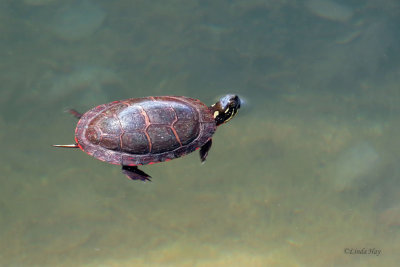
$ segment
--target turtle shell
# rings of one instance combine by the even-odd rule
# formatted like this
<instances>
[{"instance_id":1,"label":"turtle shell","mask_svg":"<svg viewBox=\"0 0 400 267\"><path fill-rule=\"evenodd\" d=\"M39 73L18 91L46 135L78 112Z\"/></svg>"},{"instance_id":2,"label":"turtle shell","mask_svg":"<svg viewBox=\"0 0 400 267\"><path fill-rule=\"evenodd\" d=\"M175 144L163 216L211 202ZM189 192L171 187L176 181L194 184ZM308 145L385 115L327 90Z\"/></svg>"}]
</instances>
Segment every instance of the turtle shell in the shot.
<instances>
[{"instance_id":1,"label":"turtle shell","mask_svg":"<svg viewBox=\"0 0 400 267\"><path fill-rule=\"evenodd\" d=\"M84 114L78 122L75 133L75 141L82 150L98 159L112 164L133 166L142 165L165 161L180 157L201 147L211 138L216 129L216 124L210 109L204 104L198 100L181 96L162 96L156 97L135 98L113 102L95 107Z\"/></svg>"}]
</instances>

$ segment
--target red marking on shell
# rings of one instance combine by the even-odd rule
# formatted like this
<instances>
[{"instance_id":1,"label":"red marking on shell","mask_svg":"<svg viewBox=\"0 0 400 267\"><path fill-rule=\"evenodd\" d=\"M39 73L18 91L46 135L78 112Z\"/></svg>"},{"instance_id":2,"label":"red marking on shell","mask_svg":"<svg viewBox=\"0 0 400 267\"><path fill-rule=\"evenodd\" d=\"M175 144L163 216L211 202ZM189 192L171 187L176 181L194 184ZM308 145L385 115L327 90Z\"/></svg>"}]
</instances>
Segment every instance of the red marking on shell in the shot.
<instances>
[{"instance_id":1,"label":"red marking on shell","mask_svg":"<svg viewBox=\"0 0 400 267\"><path fill-rule=\"evenodd\" d=\"M116 119L118 121L120 129L121 129L121 133L119 137L119 147L122 151L123 147L122 136L123 136L125 132L122 126L121 122L116 114L113 114L114 119Z\"/></svg>"},{"instance_id":2,"label":"red marking on shell","mask_svg":"<svg viewBox=\"0 0 400 267\"><path fill-rule=\"evenodd\" d=\"M144 134L145 134L149 144L149 153L151 153L152 149L152 143L149 135L147 131L147 130L150 125L149 117L148 116L146 112L143 108L144 107L138 106L141 111L139 112L144 116L145 120L146 126L144 130Z\"/></svg>"},{"instance_id":3,"label":"red marking on shell","mask_svg":"<svg viewBox=\"0 0 400 267\"><path fill-rule=\"evenodd\" d=\"M173 122L172 123L171 127L170 127L174 135L180 146L181 147L182 147L182 143L180 139L178 134L177 133L174 127L175 123L178 121L178 117L175 110L172 108L171 108L174 114L175 118Z\"/></svg>"},{"instance_id":4,"label":"red marking on shell","mask_svg":"<svg viewBox=\"0 0 400 267\"><path fill-rule=\"evenodd\" d=\"M84 151L84 150L80 144L78 142L77 137L75 137L75 142L82 151Z\"/></svg>"}]
</instances>

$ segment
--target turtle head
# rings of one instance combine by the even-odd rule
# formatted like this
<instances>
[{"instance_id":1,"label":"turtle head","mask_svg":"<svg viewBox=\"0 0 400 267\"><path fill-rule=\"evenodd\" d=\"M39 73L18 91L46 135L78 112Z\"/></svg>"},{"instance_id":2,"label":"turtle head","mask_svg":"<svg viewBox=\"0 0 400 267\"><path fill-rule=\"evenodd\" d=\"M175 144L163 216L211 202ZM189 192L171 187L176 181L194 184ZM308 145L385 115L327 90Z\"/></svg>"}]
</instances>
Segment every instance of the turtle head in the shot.
<instances>
[{"instance_id":1,"label":"turtle head","mask_svg":"<svg viewBox=\"0 0 400 267\"><path fill-rule=\"evenodd\" d=\"M211 106L211 110L213 114L217 126L218 126L228 121L233 118L236 114L239 108L240 108L241 102L238 96L233 94L230 94L223 96L217 103Z\"/></svg>"}]
</instances>

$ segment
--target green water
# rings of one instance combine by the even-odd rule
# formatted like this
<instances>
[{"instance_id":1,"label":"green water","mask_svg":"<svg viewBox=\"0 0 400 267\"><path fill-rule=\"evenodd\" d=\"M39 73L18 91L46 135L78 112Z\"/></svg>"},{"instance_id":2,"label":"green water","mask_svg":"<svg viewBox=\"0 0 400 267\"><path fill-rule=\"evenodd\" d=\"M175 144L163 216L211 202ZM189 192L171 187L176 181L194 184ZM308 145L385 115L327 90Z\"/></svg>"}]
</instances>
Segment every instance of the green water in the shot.
<instances>
[{"instance_id":1,"label":"green water","mask_svg":"<svg viewBox=\"0 0 400 267\"><path fill-rule=\"evenodd\" d=\"M400 111L399 4L397 0L378 1L329 1L325 0L293 1L248 0L194 1L181 0L163 1L120 0L116 1L4 0L0 4L0 141L0 266L398 266L400 245L400 167ZM197 152L170 162L141 167L154 178L151 183L126 180L119 167L101 162L78 150L70 149L54 149L51 144L73 144L76 119L63 111L70 107L84 112L96 105L120 99L153 95L182 95L197 98L210 105L227 92L239 94L245 101L238 115L227 124L219 127L206 163L202 165ZM362 249L373 254L349 254Z\"/></svg>"}]
</instances>

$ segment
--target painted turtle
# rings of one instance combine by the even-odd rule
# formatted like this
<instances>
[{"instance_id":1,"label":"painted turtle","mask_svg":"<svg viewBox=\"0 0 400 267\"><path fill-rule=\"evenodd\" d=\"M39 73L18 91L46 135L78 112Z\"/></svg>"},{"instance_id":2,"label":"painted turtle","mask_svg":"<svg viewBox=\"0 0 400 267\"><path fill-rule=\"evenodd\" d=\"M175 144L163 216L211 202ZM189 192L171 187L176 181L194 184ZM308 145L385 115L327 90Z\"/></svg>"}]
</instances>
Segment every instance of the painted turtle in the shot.
<instances>
[{"instance_id":1,"label":"painted turtle","mask_svg":"<svg viewBox=\"0 0 400 267\"><path fill-rule=\"evenodd\" d=\"M223 97L215 104L209 107L196 99L180 96L169 96L134 98L113 102L97 106L82 115L73 109L68 111L79 119L75 132L75 144L69 145L53 145L57 147L79 148L88 154L102 161L122 166L123 173L132 180L150 180L150 176L138 169L138 165L151 164L166 161L183 156L200 148L200 161L205 161L212 144L212 136L218 126L230 120L237 112L240 107L241 102L238 96L230 94Z\"/></svg>"}]
</instances>

